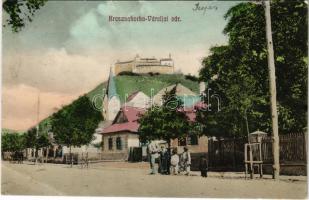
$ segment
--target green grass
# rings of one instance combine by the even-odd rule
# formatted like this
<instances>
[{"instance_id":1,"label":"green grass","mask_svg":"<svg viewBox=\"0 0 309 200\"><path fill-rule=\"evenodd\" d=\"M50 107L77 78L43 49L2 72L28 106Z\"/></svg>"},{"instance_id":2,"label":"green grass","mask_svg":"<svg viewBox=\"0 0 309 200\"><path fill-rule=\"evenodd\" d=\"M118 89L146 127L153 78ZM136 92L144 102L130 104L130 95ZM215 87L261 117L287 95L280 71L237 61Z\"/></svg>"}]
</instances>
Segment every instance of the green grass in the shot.
<instances>
[{"instance_id":1,"label":"green grass","mask_svg":"<svg viewBox=\"0 0 309 200\"><path fill-rule=\"evenodd\" d=\"M124 75L115 77L117 92L120 98L121 102L125 102L126 95L129 95L136 91L141 91L147 95L151 97L151 89L153 89L153 96L158 92L165 87L169 86L176 83L180 83L194 92L198 94L199 92L199 86L198 82L196 82L186 79L183 75L177 74L170 75L164 74L160 75L156 75L152 76L149 75L133 76ZM90 100L96 95L103 95L103 89L107 87L107 82L103 82L86 94Z\"/></svg>"},{"instance_id":2,"label":"green grass","mask_svg":"<svg viewBox=\"0 0 309 200\"><path fill-rule=\"evenodd\" d=\"M92 90L86 94L89 99L91 100L95 95L102 95L103 97L103 89L106 88L107 84L107 82L102 82L104 83L101 83Z\"/></svg>"},{"instance_id":3,"label":"green grass","mask_svg":"<svg viewBox=\"0 0 309 200\"><path fill-rule=\"evenodd\" d=\"M165 87L169 86L176 83L180 83L194 92L198 94L199 90L199 86L198 82L193 81L185 79L184 75L176 74L170 75L166 75L160 74L162 75L156 75L152 76L148 75L134 76L122 75L124 76L116 76L115 79L118 94L122 103L125 101L126 94L130 95L131 94L136 91L141 91L150 97L152 88L154 92L154 96L158 92ZM107 87L107 81L100 84L86 94L91 101L95 95L100 95L100 99L99 97L96 101L97 105L103 102L103 89ZM52 119L52 115L39 122L41 123L47 123ZM2 131L3 133L3 128Z\"/></svg>"},{"instance_id":4,"label":"green grass","mask_svg":"<svg viewBox=\"0 0 309 200\"><path fill-rule=\"evenodd\" d=\"M165 87L169 86L176 83L180 83L194 92L197 93L199 92L199 86L198 82L193 82L195 81L188 80L182 75L178 75L172 74L174 75L158 75L152 76L148 75L138 76L126 76L128 75L120 76L116 76L115 78L116 82L117 92L120 97L121 102L124 102L125 100L126 95L130 95L132 93L136 91L141 91L147 95L149 96L151 95L151 91L153 88L153 93L154 95L158 92Z\"/></svg>"},{"instance_id":5,"label":"green grass","mask_svg":"<svg viewBox=\"0 0 309 200\"><path fill-rule=\"evenodd\" d=\"M10 129L4 128L3 127L1 133L4 134L8 133L10 134L14 133L21 134L25 133L22 131L18 131Z\"/></svg>"}]
</instances>

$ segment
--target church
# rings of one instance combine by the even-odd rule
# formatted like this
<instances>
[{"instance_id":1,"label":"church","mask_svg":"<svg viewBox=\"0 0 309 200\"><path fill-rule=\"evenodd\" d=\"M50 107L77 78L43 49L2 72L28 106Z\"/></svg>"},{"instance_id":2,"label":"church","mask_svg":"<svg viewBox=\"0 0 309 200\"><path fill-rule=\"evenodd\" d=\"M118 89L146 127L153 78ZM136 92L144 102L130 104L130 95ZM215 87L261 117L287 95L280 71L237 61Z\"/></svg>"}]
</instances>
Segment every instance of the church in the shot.
<instances>
[{"instance_id":1,"label":"church","mask_svg":"<svg viewBox=\"0 0 309 200\"><path fill-rule=\"evenodd\" d=\"M115 77L113 71L111 68L107 86L104 96L102 114L105 120L95 132L102 135L102 158L109 160L128 160L130 148L138 147L142 147L140 140L139 142L138 131L139 125L137 120L147 109L153 105L160 105L162 102L162 98L166 91L176 89L176 93L177 97L182 99L186 114L191 122L194 122L196 117L195 110L196 106L201 106L201 99L200 94L205 91L205 84L191 81L185 80L183 75L159 75L155 76L145 75L144 80L137 76L119 75ZM171 147L176 147L181 152L184 146L188 146L191 152L198 153L207 152L208 148L208 140L206 136L198 136L188 133L188 137L184 140L180 140L176 139L171 142ZM159 82L161 77L173 80L163 84ZM123 86L121 82L124 78L127 84ZM173 82L176 77L179 79L177 83ZM153 83L148 86L148 82ZM143 153L145 154L145 149L143 149ZM117 69L116 64L115 69Z\"/></svg>"}]
</instances>

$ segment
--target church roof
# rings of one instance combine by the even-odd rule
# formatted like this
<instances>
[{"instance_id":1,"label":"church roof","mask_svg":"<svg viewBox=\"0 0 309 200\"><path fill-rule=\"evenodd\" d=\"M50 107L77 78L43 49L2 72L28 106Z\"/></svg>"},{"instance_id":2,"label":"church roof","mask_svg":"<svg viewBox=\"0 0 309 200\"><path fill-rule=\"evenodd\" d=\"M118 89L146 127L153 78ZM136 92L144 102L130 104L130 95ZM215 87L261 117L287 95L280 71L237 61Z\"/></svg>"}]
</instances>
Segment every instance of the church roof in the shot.
<instances>
[{"instance_id":1,"label":"church roof","mask_svg":"<svg viewBox=\"0 0 309 200\"><path fill-rule=\"evenodd\" d=\"M117 95L117 90L115 81L114 76L112 71L111 69L108 83L108 88L107 95L108 93L108 98L111 99L112 97Z\"/></svg>"}]
</instances>

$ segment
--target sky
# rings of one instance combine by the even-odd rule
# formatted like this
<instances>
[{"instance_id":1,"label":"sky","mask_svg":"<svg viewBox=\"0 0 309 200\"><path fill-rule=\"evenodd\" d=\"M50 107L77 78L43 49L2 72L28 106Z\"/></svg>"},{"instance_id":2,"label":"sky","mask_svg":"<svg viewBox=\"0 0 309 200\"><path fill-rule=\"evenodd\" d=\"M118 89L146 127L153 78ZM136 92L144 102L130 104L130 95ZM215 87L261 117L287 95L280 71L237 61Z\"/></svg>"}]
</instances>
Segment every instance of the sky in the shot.
<instances>
[{"instance_id":1,"label":"sky","mask_svg":"<svg viewBox=\"0 0 309 200\"><path fill-rule=\"evenodd\" d=\"M155 2L135 1L131 2L123 1L118 2L108 1L48 1L45 6L36 12L32 22L27 23L23 30L14 34L8 27L2 28L2 44L2 127L17 130L26 130L37 123L38 95L40 100L40 109L39 120L44 119L62 106L68 104L79 96L93 89L100 83L107 80L110 67L118 60L123 61L131 59L137 54L141 57L150 57L165 58L170 54L174 60L175 69L185 74L192 74L197 75L200 68L202 59L209 54L209 48L216 45L222 45L227 43L227 36L222 33L227 21L223 18L228 9L240 2L231 1L199 2L200 7L213 8L205 11L194 11L197 2L185 1ZM170 17L177 16L181 17L181 22L108 22L108 16L120 17L131 16L166 16ZM7 16L3 12L3 21Z\"/></svg>"}]
</instances>

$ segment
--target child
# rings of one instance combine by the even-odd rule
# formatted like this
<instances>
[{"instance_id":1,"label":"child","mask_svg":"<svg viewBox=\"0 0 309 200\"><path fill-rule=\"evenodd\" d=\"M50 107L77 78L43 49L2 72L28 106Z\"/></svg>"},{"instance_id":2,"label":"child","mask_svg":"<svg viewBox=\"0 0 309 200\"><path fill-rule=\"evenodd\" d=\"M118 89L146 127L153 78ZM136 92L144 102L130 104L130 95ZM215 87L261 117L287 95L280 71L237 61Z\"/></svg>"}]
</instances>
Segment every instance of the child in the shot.
<instances>
[{"instance_id":1,"label":"child","mask_svg":"<svg viewBox=\"0 0 309 200\"><path fill-rule=\"evenodd\" d=\"M205 154L201 156L200 159L200 165L199 167L201 172L201 176L203 177L207 177L208 165L207 161L206 154Z\"/></svg>"},{"instance_id":2,"label":"child","mask_svg":"<svg viewBox=\"0 0 309 200\"><path fill-rule=\"evenodd\" d=\"M177 153L177 150L175 149L174 148L172 153L173 155L171 157L171 173L175 175L178 174L179 157Z\"/></svg>"}]
</instances>

